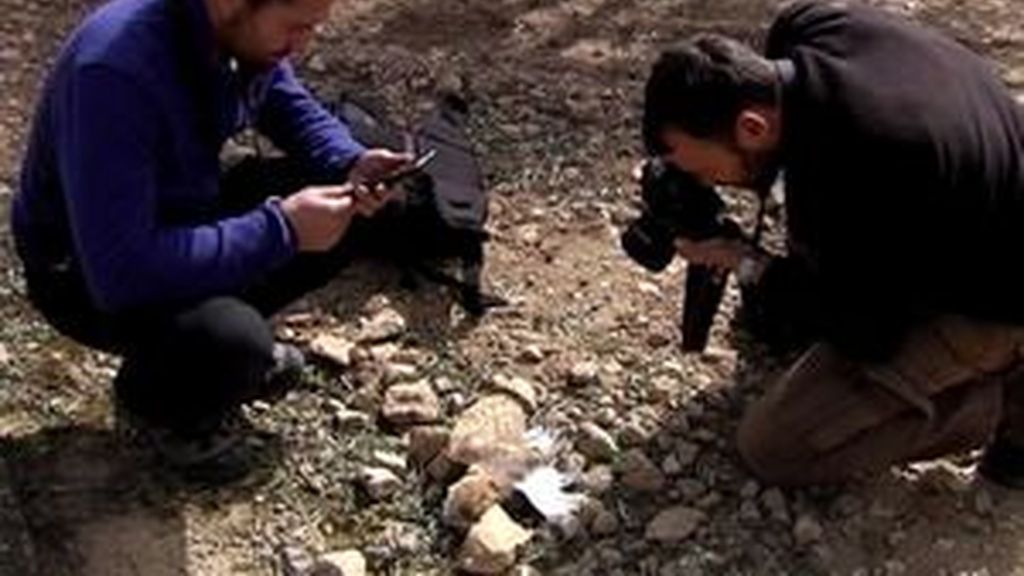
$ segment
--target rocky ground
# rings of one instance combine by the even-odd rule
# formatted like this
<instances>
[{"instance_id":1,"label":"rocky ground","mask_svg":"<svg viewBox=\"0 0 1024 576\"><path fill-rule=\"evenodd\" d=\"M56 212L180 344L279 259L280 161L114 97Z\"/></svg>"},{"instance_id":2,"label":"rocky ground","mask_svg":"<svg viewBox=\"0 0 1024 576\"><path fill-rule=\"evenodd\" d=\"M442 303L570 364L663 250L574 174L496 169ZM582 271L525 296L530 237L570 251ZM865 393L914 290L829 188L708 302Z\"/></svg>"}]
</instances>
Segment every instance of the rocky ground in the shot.
<instances>
[{"instance_id":1,"label":"rocky ground","mask_svg":"<svg viewBox=\"0 0 1024 576\"><path fill-rule=\"evenodd\" d=\"M314 557L334 561L337 573L408 574L446 574L457 570L467 532L450 521L488 508L500 482L478 481L466 506L446 514L445 463L429 457L433 439L451 432L456 439L542 426L557 438L552 464L576 477L576 488L587 497L579 529L564 531L540 524L513 501L505 505L521 528L492 508L468 537L502 562L519 542L515 574L1024 574L1020 497L978 483L972 473L973 455L910 466L842 489L787 491L760 486L741 468L731 442L739 415L783 364L731 334L726 314L719 318L708 353L686 357L678 351L679 266L657 277L644 273L622 256L616 239L636 193L628 175L638 153L639 86L658 47L687 33L712 29L757 41L776 3L769 0L523 0L343 1L300 69L321 94L373 94L399 118L410 119L441 89L457 89L471 100L473 134L483 156L493 193L487 284L513 304L474 323L440 290L404 291L391 268L361 264L278 319L279 334L320 357L301 388L276 405L254 405L248 415L266 435L267 464L250 483L220 490L196 490L167 479L149 465L146 454L119 442L112 425L108 388L117 360L78 347L53 333L27 306L5 226L35 94L62 37L87 7L79 1L0 0L0 271L0 445L7 467L0 471L0 532L23 525L31 546L8 540L0 552L32 550L41 575L260 575L298 573ZM879 0L880 4L944 29L991 58L1014 89L1024 88L1024 14L1010 0ZM738 194L732 206L749 220L754 206ZM430 424L409 436L409 424Z\"/></svg>"}]
</instances>

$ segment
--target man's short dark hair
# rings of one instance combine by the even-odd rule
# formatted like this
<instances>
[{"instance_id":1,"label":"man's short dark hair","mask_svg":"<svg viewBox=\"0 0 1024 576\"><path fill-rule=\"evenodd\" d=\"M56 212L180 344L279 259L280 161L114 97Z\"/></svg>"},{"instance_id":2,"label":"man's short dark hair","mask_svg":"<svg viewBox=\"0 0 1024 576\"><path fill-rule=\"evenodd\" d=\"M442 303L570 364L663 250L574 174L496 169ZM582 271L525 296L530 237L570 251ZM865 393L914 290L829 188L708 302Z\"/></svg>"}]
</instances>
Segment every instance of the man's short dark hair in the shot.
<instances>
[{"instance_id":1,"label":"man's short dark hair","mask_svg":"<svg viewBox=\"0 0 1024 576\"><path fill-rule=\"evenodd\" d=\"M743 108L752 104L775 104L777 75L771 62L740 42L718 34L701 34L687 42L663 52L654 65L646 85L643 124L643 140L648 153L652 155L662 155L668 152L662 139L665 128L676 128L696 138L714 138L731 140L735 118Z\"/></svg>"}]
</instances>

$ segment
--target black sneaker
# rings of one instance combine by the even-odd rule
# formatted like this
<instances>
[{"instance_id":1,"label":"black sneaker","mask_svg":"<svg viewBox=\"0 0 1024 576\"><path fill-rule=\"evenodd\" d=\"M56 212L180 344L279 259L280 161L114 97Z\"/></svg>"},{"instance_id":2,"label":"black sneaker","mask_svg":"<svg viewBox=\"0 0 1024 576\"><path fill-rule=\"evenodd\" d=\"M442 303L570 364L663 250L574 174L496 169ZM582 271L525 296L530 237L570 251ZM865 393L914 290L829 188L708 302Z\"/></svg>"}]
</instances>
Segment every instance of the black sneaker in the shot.
<instances>
[{"instance_id":1,"label":"black sneaker","mask_svg":"<svg viewBox=\"0 0 1024 576\"><path fill-rule=\"evenodd\" d=\"M1012 443L1001 437L997 437L986 449L978 466L978 473L989 481L1007 488L1016 489L1024 489L1024 447Z\"/></svg>"},{"instance_id":2,"label":"black sneaker","mask_svg":"<svg viewBox=\"0 0 1024 576\"><path fill-rule=\"evenodd\" d=\"M296 347L289 344L275 343L273 349L273 365L267 373L264 386L260 392L260 399L272 401L282 398L289 391L296 388L301 382L304 368L306 364L304 354Z\"/></svg>"},{"instance_id":3,"label":"black sneaker","mask_svg":"<svg viewBox=\"0 0 1024 576\"><path fill-rule=\"evenodd\" d=\"M205 431L185 434L154 424L136 414L119 402L116 405L116 428L121 435L135 444L153 452L160 463L186 482L211 486L232 484L242 480L248 476L256 464L256 456L249 441L250 432L241 415L233 415L217 426Z\"/></svg>"}]
</instances>

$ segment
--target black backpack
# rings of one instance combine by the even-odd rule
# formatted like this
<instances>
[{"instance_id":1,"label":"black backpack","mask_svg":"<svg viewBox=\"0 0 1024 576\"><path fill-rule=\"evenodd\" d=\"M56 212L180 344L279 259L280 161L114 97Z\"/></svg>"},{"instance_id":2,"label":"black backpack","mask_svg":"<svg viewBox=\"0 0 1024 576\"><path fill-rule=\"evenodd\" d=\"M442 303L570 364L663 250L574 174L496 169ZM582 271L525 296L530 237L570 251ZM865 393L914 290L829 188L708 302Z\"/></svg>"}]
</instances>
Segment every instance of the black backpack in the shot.
<instances>
[{"instance_id":1,"label":"black backpack","mask_svg":"<svg viewBox=\"0 0 1024 576\"><path fill-rule=\"evenodd\" d=\"M333 112L347 124L354 138L368 148L383 147L395 150L411 149L417 154L434 149L435 156L422 173L404 183L404 201L389 204L376 220L373 246L366 249L374 255L393 261L402 269L404 284L415 286L420 278L454 288L463 307L472 315L482 315L488 308L505 304L504 300L481 292L481 273L484 261L484 243L489 239L485 227L488 214L488 197L481 168L465 130L469 109L462 99L451 95L442 98L411 132L404 131L388 121L384 114L377 113L345 96L332 105ZM453 275L444 270L445 264L453 261L459 265L459 274Z\"/></svg>"}]
</instances>

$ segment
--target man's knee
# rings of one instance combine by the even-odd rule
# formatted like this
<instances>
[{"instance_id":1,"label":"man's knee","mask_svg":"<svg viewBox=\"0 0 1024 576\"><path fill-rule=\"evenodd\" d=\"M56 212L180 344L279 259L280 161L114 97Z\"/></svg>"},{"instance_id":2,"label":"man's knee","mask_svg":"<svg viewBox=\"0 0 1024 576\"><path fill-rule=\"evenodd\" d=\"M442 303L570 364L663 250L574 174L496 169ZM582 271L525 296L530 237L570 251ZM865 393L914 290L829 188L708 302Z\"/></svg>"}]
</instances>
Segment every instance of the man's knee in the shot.
<instances>
[{"instance_id":1,"label":"man's knee","mask_svg":"<svg viewBox=\"0 0 1024 576\"><path fill-rule=\"evenodd\" d=\"M272 359L273 335L268 322L255 308L238 299L225 297L210 299L179 315L174 322L173 337L184 339L179 344L185 345L192 353L215 360L264 363L268 366Z\"/></svg>"},{"instance_id":2,"label":"man's knee","mask_svg":"<svg viewBox=\"0 0 1024 576\"><path fill-rule=\"evenodd\" d=\"M170 337L180 341L167 343L172 352L163 358L177 364L168 367L168 371L190 380L181 384L183 388L199 391L215 404L233 404L255 396L263 384L268 371L273 366L273 335L269 323L257 310L239 299L231 298L212 298L175 318Z\"/></svg>"}]
</instances>

